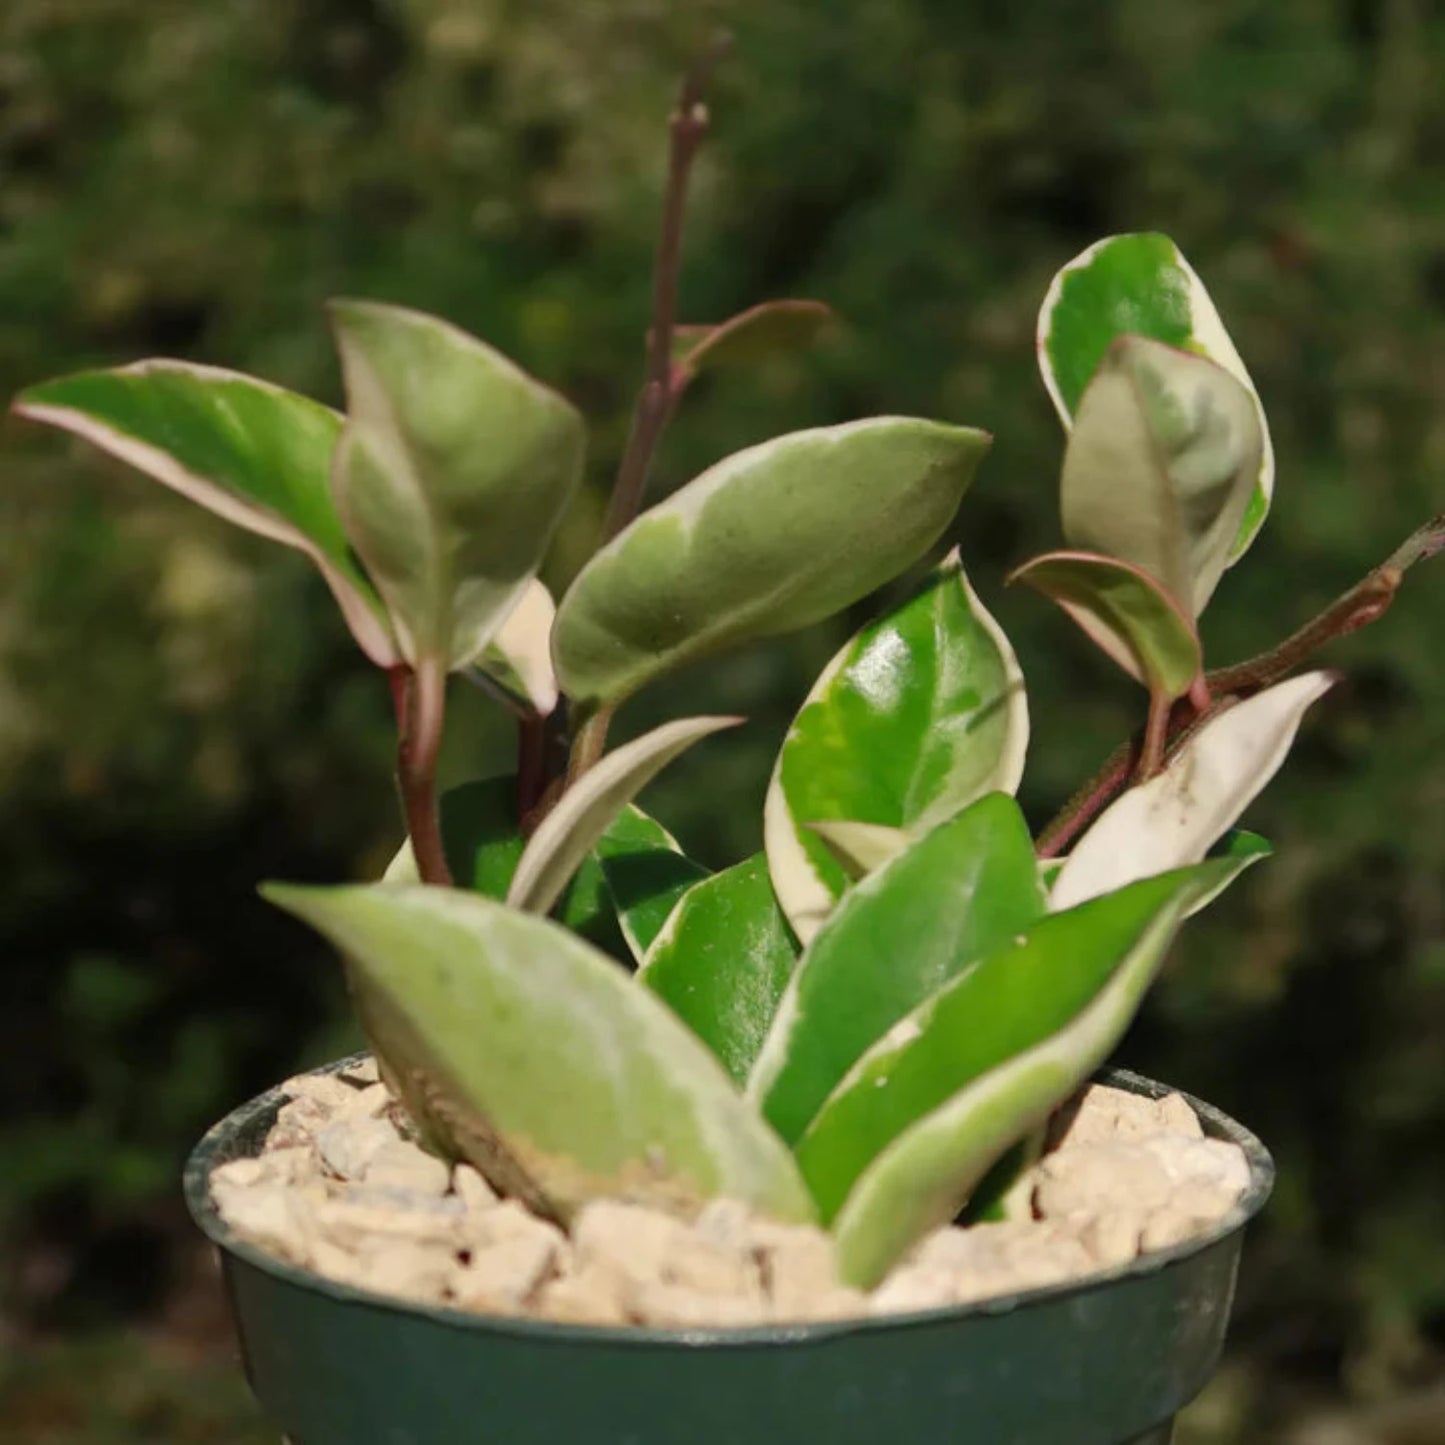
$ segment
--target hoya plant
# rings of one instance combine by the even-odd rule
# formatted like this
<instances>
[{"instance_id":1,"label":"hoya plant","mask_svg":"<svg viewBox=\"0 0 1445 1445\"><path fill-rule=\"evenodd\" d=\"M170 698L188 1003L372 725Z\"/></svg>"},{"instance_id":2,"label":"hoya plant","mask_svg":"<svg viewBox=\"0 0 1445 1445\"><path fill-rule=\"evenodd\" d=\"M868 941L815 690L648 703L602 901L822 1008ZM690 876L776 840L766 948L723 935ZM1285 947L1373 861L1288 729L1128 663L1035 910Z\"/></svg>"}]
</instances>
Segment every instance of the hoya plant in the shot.
<instances>
[{"instance_id":1,"label":"hoya plant","mask_svg":"<svg viewBox=\"0 0 1445 1445\"><path fill-rule=\"evenodd\" d=\"M712 327L674 324L683 203L691 160L708 122L691 80L676 113L646 373L599 548L555 603L536 574L583 472L584 422L568 401L447 321L370 300L337 301L329 313L344 376L345 413L248 376L168 359L73 375L25 391L18 412L76 435L239 525L306 553L320 570L364 656L384 672L395 701L406 842L382 880L337 888L267 884L265 896L321 931L343 955L360 1018L387 1079L434 1150L474 1163L497 1187L564 1222L591 1198L617 1195L687 1212L720 1195L832 1230L842 1276L869 1287L925 1232L961 1213L994 1210L1051 1113L1079 1089L1124 1034L1181 924L1269 850L1262 839L1230 829L1284 758L1303 716L1333 679L1300 668L1320 644L1382 613L1409 564L1442 545L1438 520L1295 637L1248 664L1206 669L1198 616L1267 518L1276 468L1261 402L1199 278L1169 238L1144 233L1103 239L1059 271L1039 313L1038 362L1064 428L1060 491L1063 546L1022 563L1014 575L1050 599L1143 688L1140 731L1037 837L1015 801L1030 733L1025 684L1014 651L943 538L991 443L983 430L891 415L784 435L723 459L667 498L642 506L657 440L697 374L812 339L829 320L818 303L775 301ZM660 769L737 718L680 718L609 751L609 725L620 705L663 675L715 653L819 622L903 576L903 599L849 640L813 684L783 741L763 804L764 851L711 873L634 801ZM437 795L434 772L452 678L480 681L518 721L517 771Z\"/></svg>"}]
</instances>

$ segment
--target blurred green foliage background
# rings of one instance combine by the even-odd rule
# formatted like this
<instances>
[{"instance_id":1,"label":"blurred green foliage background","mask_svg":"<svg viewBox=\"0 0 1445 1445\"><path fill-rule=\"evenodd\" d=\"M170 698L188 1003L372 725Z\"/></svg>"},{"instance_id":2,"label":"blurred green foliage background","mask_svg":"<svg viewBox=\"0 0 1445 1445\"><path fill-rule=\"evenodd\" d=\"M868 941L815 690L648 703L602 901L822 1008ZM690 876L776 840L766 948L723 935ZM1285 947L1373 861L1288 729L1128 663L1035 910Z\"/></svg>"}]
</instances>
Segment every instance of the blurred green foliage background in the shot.
<instances>
[{"instance_id":1,"label":"blurred green foliage background","mask_svg":"<svg viewBox=\"0 0 1445 1445\"><path fill-rule=\"evenodd\" d=\"M1225 579L1205 624L1215 665L1263 648L1356 580L1445 499L1445 14L1421 0L833 0L713 0L5 0L0 9L0 393L64 370L168 353L252 371L332 401L339 385L320 307L331 294L370 295L447 314L563 389L592 417L591 493L570 520L548 572L563 582L591 542L639 373L667 113L679 69L718 20L738 39L717 84L688 233L683 319L713 321L772 294L824 298L848 323L827 348L700 385L664 446L659 491L728 451L783 430L881 412L917 412L989 427L998 442L955 528L975 581L1017 643L1032 691L1036 738L1024 803L1040 822L1138 718L1141 699L1035 598L1000 591L1004 570L1057 539L1055 482L1062 438L1034 372L1032 321L1051 272L1091 240L1118 229L1168 230L1206 278L1266 401L1281 465L1274 515L1247 563ZM0 1098L0 1440L62 1445L267 1439L226 1360L225 1319L176 1197L179 1161L199 1130L243 1096L351 1042L335 968L318 944L254 897L259 877L334 879L375 873L397 842L386 687L355 651L309 566L58 439L11 423L0 451ZM1214 1100L1262 1132L1281 1165L1280 1188L1247 1256L1229 1362L1181 1431L1184 1443L1445 1440L1445 868L1445 566L1415 572L1387 620L1332 650L1350 682L1319 710L1285 772L1250 817L1280 855L1191 930L1121 1058ZM858 617L695 670L630 709L623 727L717 707L749 714L753 726L712 743L653 790L653 808L710 861L755 845L770 755L809 681ZM459 688L445 765L453 780L506 765L501 721Z\"/></svg>"}]
</instances>

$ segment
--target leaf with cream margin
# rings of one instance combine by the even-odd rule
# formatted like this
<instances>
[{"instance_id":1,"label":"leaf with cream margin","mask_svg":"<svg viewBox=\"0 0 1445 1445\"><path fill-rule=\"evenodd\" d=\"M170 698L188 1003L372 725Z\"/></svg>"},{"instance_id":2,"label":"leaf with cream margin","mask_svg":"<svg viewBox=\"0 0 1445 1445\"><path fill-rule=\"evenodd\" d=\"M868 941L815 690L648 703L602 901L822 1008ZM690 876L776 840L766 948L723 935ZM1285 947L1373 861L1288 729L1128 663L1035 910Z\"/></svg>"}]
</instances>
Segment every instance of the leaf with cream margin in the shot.
<instances>
[{"instance_id":1,"label":"leaf with cream margin","mask_svg":"<svg viewBox=\"0 0 1445 1445\"><path fill-rule=\"evenodd\" d=\"M1202 357L1138 336L1121 336L1111 344L1082 397L1065 452L1060 483L1063 532L1071 548L1105 554L1150 572L1195 618L1203 611L1228 561L1256 481L1262 434L1250 392L1224 368Z\"/></svg>"},{"instance_id":2,"label":"leaf with cream margin","mask_svg":"<svg viewBox=\"0 0 1445 1445\"><path fill-rule=\"evenodd\" d=\"M1016 570L1008 580L1024 582L1055 602L1106 655L1153 693L1172 699L1184 695L1201 672L1202 657L1197 628L1175 599L1150 573L1114 558L1091 553L1062 551L1041 555Z\"/></svg>"},{"instance_id":3,"label":"leaf with cream margin","mask_svg":"<svg viewBox=\"0 0 1445 1445\"><path fill-rule=\"evenodd\" d=\"M616 703L660 675L730 646L808 626L854 603L919 560L945 530L991 441L982 431L911 418L884 417L781 436L722 461L635 520L589 561L560 602L552 649L562 690L584 710Z\"/></svg>"},{"instance_id":4,"label":"leaf with cream margin","mask_svg":"<svg viewBox=\"0 0 1445 1445\"><path fill-rule=\"evenodd\" d=\"M1191 904L1205 891L1216 890L1254 860L1243 858L1208 863L1147 880L1044 920L939 990L864 1056L832 1094L794 1150L823 1220L833 1226L840 1272L855 1287L869 1288L923 1235L954 1218L995 1161L1034 1130L1100 1066L1128 1028Z\"/></svg>"},{"instance_id":5,"label":"leaf with cream margin","mask_svg":"<svg viewBox=\"0 0 1445 1445\"><path fill-rule=\"evenodd\" d=\"M693 885L685 892L648 951L636 978L660 997L707 1044L737 1083L745 1082L775 1016L781 998L796 965L799 951L775 897L762 853Z\"/></svg>"},{"instance_id":6,"label":"leaf with cream margin","mask_svg":"<svg viewBox=\"0 0 1445 1445\"><path fill-rule=\"evenodd\" d=\"M386 603L402 652L413 665L429 659L457 669L475 660L522 601L560 518L580 480L584 443L583 423L573 407L488 346L442 320L402 308L364 301L337 301L330 308L348 400L348 418L333 461L333 488L347 534Z\"/></svg>"},{"instance_id":7,"label":"leaf with cream margin","mask_svg":"<svg viewBox=\"0 0 1445 1445\"><path fill-rule=\"evenodd\" d=\"M1081 397L1113 340L1124 334L1140 335L1204 356L1222 366L1249 391L1262 433L1257 477L1227 559L1231 565L1245 552L1267 517L1274 485L1275 460L1265 414L1254 385L1199 276L1170 238L1153 232L1110 236L1093 244L1056 273L1038 317L1037 354L1044 383L1066 429L1072 425Z\"/></svg>"},{"instance_id":8,"label":"leaf with cream margin","mask_svg":"<svg viewBox=\"0 0 1445 1445\"><path fill-rule=\"evenodd\" d=\"M709 876L707 868L685 856L674 838L659 822L631 803L620 812L593 850L623 935L635 960L641 965L648 950L680 900L694 884Z\"/></svg>"},{"instance_id":9,"label":"leaf with cream margin","mask_svg":"<svg viewBox=\"0 0 1445 1445\"><path fill-rule=\"evenodd\" d=\"M37 385L21 393L13 405L17 415L72 433L238 526L305 553L315 562L333 593L356 640L369 658L379 666L392 666L398 658L382 602L352 556L330 489L330 467L343 419L334 411L305 397L240 373L159 358L116 369L84 372Z\"/></svg>"},{"instance_id":10,"label":"leaf with cream margin","mask_svg":"<svg viewBox=\"0 0 1445 1445\"><path fill-rule=\"evenodd\" d=\"M807 825L824 843L849 880L855 883L907 848L910 838L904 830L881 825L842 821L814 823Z\"/></svg>"},{"instance_id":11,"label":"leaf with cream margin","mask_svg":"<svg viewBox=\"0 0 1445 1445\"><path fill-rule=\"evenodd\" d=\"M461 890L387 884L328 888L271 884L263 895L323 933L346 958L363 1026L400 1087L406 1108L444 1153L470 1161L496 1184L565 1221L591 1198L622 1197L688 1213L715 1196L737 1199L784 1220L807 1220L812 1208L785 1147L750 1109L711 1053L665 1005L602 954L554 923Z\"/></svg>"},{"instance_id":12,"label":"leaf with cream margin","mask_svg":"<svg viewBox=\"0 0 1445 1445\"><path fill-rule=\"evenodd\" d=\"M547 587L534 579L525 588L519 600L477 659L477 666L519 706L529 712L546 717L557 707L559 692L551 661L550 636L555 617L555 606Z\"/></svg>"},{"instance_id":13,"label":"leaf with cream margin","mask_svg":"<svg viewBox=\"0 0 1445 1445\"><path fill-rule=\"evenodd\" d=\"M827 665L802 705L779 752L764 807L765 844L775 888L794 929L805 943L812 937L851 880L820 831L823 824L847 823L901 829L913 838L990 791L1014 792L1022 774L1029 724L1024 684L1013 649L971 588L955 550L911 599L861 630Z\"/></svg>"},{"instance_id":14,"label":"leaf with cream margin","mask_svg":"<svg viewBox=\"0 0 1445 1445\"><path fill-rule=\"evenodd\" d=\"M1046 909L1030 834L1014 799L994 792L927 833L851 889L812 940L792 978L748 1083L748 1093L786 1141L793 1144L857 1058L942 984L1042 917Z\"/></svg>"},{"instance_id":15,"label":"leaf with cream margin","mask_svg":"<svg viewBox=\"0 0 1445 1445\"><path fill-rule=\"evenodd\" d=\"M568 789L534 831L520 859L507 894L508 906L536 913L548 913L582 862L626 805L674 758L705 736L743 722L737 717L701 717L670 722L612 751Z\"/></svg>"},{"instance_id":16,"label":"leaf with cream margin","mask_svg":"<svg viewBox=\"0 0 1445 1445\"><path fill-rule=\"evenodd\" d=\"M1283 763L1306 710L1334 684L1333 674L1317 671L1291 678L1230 707L1202 725L1175 750L1158 776L1125 792L1101 814L1074 845L1051 890L1049 907L1059 911L1146 877L1201 860L1220 837L1226 833Z\"/></svg>"},{"instance_id":17,"label":"leaf with cream margin","mask_svg":"<svg viewBox=\"0 0 1445 1445\"><path fill-rule=\"evenodd\" d=\"M811 300L785 299L760 303L716 325L678 325L673 331L673 363L690 377L718 366L757 364L780 352L808 346L835 318L827 304Z\"/></svg>"}]
</instances>

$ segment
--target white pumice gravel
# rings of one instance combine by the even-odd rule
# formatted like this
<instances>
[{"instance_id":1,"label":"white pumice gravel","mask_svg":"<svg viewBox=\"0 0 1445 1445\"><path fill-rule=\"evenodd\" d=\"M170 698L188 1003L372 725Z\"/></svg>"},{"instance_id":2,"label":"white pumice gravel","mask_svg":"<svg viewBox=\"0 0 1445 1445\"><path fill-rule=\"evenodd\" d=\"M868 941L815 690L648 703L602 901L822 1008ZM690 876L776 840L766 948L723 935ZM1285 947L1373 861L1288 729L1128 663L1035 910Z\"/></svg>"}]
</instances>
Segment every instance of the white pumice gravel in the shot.
<instances>
[{"instance_id":1,"label":"white pumice gravel","mask_svg":"<svg viewBox=\"0 0 1445 1445\"><path fill-rule=\"evenodd\" d=\"M513 1200L501 1199L479 1172L464 1163L451 1167L421 1148L369 1060L338 1074L301 1076L284 1086L287 1097L260 1156L221 1164L210 1180L218 1211L238 1234L267 1251L339 1281L419 1303L494 1314L522 1314L564 1322L662 1327L743 1326L882 1315L958 1304L1065 1281L1120 1265L1209 1229L1233 1207L1250 1180L1247 1162L1238 1146L1207 1138L1186 1101L1176 1093L1156 1101L1096 1084L1056 1119L1048 1149L1011 1194L1013 1218L993 1223L939 1229L925 1240L868 1296L845 1286L836 1276L830 1239L820 1228L775 1223L730 1200L712 1201L690 1222L623 1200L594 1201L573 1219L570 1235Z\"/></svg>"}]
</instances>

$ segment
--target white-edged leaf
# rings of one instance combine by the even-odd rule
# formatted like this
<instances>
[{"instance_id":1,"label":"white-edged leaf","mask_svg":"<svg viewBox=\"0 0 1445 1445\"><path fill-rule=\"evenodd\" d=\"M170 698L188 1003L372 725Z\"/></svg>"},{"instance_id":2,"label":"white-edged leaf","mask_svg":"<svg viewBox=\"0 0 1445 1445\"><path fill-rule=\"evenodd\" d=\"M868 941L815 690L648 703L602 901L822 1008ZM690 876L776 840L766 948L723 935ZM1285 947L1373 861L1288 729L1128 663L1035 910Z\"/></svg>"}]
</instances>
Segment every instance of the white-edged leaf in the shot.
<instances>
[{"instance_id":1,"label":"white-edged leaf","mask_svg":"<svg viewBox=\"0 0 1445 1445\"><path fill-rule=\"evenodd\" d=\"M477 660L477 665L500 687L530 711L544 717L550 715L557 705L559 694L551 659L550 638L555 616L555 607L549 590L534 578L523 591L521 597Z\"/></svg>"},{"instance_id":2,"label":"white-edged leaf","mask_svg":"<svg viewBox=\"0 0 1445 1445\"><path fill-rule=\"evenodd\" d=\"M508 906L536 913L548 913L584 859L627 804L674 758L705 736L741 723L736 717L701 717L670 722L610 752L567 791L534 831L518 865L507 894Z\"/></svg>"},{"instance_id":3,"label":"white-edged leaf","mask_svg":"<svg viewBox=\"0 0 1445 1445\"><path fill-rule=\"evenodd\" d=\"M13 406L17 414L77 436L242 528L306 553L319 568L362 650L379 666L393 666L398 657L382 603L352 556L330 492L330 467L343 419L328 407L255 378L218 368L158 358L111 370L85 372L37 385L22 393Z\"/></svg>"},{"instance_id":4,"label":"white-edged leaf","mask_svg":"<svg viewBox=\"0 0 1445 1445\"><path fill-rule=\"evenodd\" d=\"M674 837L656 820L631 803L621 811L595 847L596 856L624 938L635 960L642 965L649 949L683 895L696 883L709 876L708 870L684 854Z\"/></svg>"},{"instance_id":5,"label":"white-edged leaf","mask_svg":"<svg viewBox=\"0 0 1445 1445\"><path fill-rule=\"evenodd\" d=\"M460 668L477 658L521 600L581 476L584 437L581 419L568 402L521 371L501 354L447 322L405 308L351 300L331 303L331 314L346 387L349 414L334 460L333 488L348 536L386 603L402 652L413 665L432 658Z\"/></svg>"},{"instance_id":6,"label":"white-edged leaf","mask_svg":"<svg viewBox=\"0 0 1445 1445\"><path fill-rule=\"evenodd\" d=\"M821 838L850 881L857 881L874 871L906 848L910 840L909 834L902 829L858 822L834 821L806 825Z\"/></svg>"},{"instance_id":7,"label":"white-edged leaf","mask_svg":"<svg viewBox=\"0 0 1445 1445\"><path fill-rule=\"evenodd\" d=\"M269 885L264 895L322 932L346 957L363 1024L414 1118L445 1153L470 1160L493 1182L566 1221L587 1200L602 1197L634 1198L687 1215L715 1196L742 1200L782 1219L807 1220L812 1209L787 1150L747 1105L707 1048L661 1002L602 954L558 925L462 890L386 884L332 889Z\"/></svg>"},{"instance_id":8,"label":"white-edged leaf","mask_svg":"<svg viewBox=\"0 0 1445 1445\"><path fill-rule=\"evenodd\" d=\"M1317 671L1289 679L1231 707L1203 725L1179 747L1158 776L1123 793L1075 843L1051 890L1050 907L1058 911L1140 879L1200 860L1237 819L1282 764L1307 709L1333 685L1333 675Z\"/></svg>"},{"instance_id":9,"label":"white-edged leaf","mask_svg":"<svg viewBox=\"0 0 1445 1445\"><path fill-rule=\"evenodd\" d=\"M847 887L850 878L818 833L819 823L872 824L918 836L990 791L1014 792L1021 777L1029 730L1025 685L1012 647L970 586L955 549L921 589L895 610L865 627L830 661L805 699L779 752L764 809L765 844L777 894L797 935L807 943Z\"/></svg>"}]
</instances>

